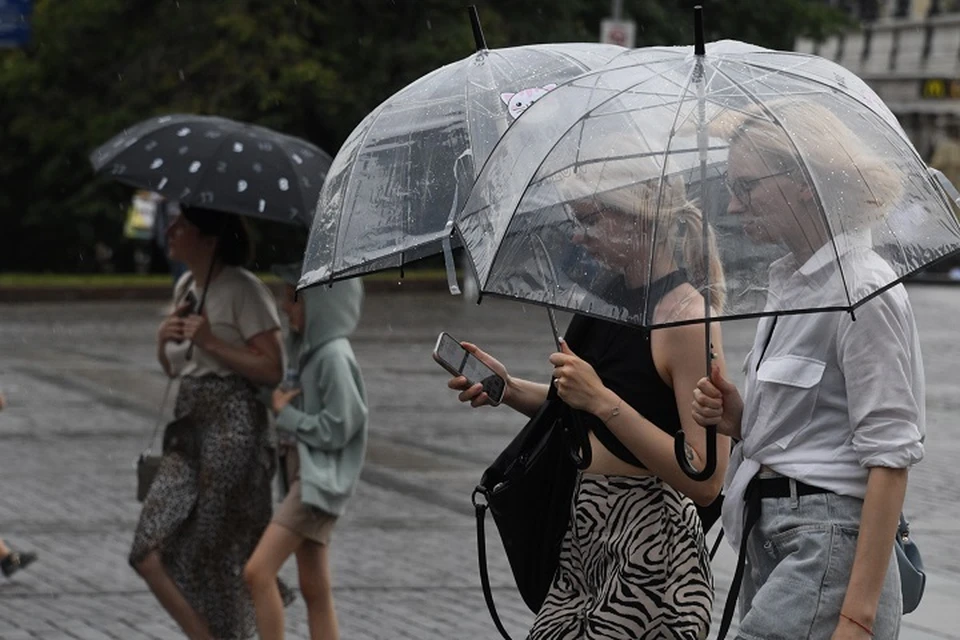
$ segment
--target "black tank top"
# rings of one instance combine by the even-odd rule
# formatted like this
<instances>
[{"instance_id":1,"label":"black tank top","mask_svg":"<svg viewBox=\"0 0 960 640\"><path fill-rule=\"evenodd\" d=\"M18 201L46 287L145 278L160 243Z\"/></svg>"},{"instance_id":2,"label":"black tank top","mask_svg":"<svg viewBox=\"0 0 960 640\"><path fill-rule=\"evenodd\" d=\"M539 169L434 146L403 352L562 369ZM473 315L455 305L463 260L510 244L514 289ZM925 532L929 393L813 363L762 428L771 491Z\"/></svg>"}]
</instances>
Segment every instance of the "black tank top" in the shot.
<instances>
[{"instance_id":1,"label":"black tank top","mask_svg":"<svg viewBox=\"0 0 960 640\"><path fill-rule=\"evenodd\" d=\"M576 314L565 333L570 337L570 348L580 357L593 366L604 385L648 420L667 433L673 435L682 428L673 390L660 377L653 360L649 330ZM609 429L602 420L586 412L580 412L583 427L593 432L599 441L619 459L631 465L647 468ZM629 291L629 295L637 304L636 308L654 309L667 292L688 281L685 273L681 269L659 279L646 288Z\"/></svg>"}]
</instances>

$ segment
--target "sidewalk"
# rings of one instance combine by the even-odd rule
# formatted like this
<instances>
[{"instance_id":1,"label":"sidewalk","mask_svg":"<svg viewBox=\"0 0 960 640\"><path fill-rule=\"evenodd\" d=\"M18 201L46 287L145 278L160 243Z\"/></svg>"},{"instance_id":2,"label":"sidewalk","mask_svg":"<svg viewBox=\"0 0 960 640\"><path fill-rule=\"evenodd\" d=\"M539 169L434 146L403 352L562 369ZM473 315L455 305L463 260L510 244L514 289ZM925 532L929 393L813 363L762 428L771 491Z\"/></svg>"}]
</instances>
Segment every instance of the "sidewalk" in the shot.
<instances>
[{"instance_id":1,"label":"sidewalk","mask_svg":"<svg viewBox=\"0 0 960 640\"><path fill-rule=\"evenodd\" d=\"M40 561L11 580L0 579L0 640L170 640L182 637L125 560L138 514L132 463L149 434L164 381L158 373L151 339L157 320L157 302L96 302L0 306L0 381L11 405L0 417L0 534L12 545L39 550ZM479 306L441 293L417 293L403 296L370 294L353 344L364 374L370 402L371 440L359 490L334 535L331 553L342 634L344 640L496 640L498 636L486 610L477 575L476 534L469 496L483 470L524 423L520 416L494 409L473 411L461 406L445 387L445 375L428 356L440 329L470 338L508 359L514 375L542 379L546 355L554 350L544 310L490 299ZM926 460L912 472L906 510L929 571L927 592L919 610L903 618L902 640L943 640L960 638L960 559L955 552L960 533L960 464L956 363L960 358L955 319L960 316L960 288L922 287L911 292L920 329L928 376L928 442ZM496 604L511 635L522 639L532 619L515 590L495 528L488 524L488 554ZM751 323L728 323L724 328L725 351L731 362L741 361L753 338ZM733 553L726 544L714 564L717 589L714 631L733 570ZM300 599L287 612L288 639L307 640L305 611ZM293 562L281 574L291 584L297 584Z\"/></svg>"}]
</instances>

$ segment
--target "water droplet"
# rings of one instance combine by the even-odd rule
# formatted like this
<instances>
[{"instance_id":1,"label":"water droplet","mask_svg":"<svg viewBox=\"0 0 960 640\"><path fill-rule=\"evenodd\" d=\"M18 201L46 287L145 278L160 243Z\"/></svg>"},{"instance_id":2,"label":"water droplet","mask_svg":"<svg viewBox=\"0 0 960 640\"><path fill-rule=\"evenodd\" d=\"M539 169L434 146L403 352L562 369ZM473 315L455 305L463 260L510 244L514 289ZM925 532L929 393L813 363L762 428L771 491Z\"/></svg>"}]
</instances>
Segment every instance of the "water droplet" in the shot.
<instances>
[{"instance_id":1,"label":"water droplet","mask_svg":"<svg viewBox=\"0 0 960 640\"><path fill-rule=\"evenodd\" d=\"M242 152L244 148L243 144L239 142L235 142L233 145L233 151L237 153L238 153Z\"/></svg>"},{"instance_id":2,"label":"water droplet","mask_svg":"<svg viewBox=\"0 0 960 640\"><path fill-rule=\"evenodd\" d=\"M199 161L195 161L193 162L192 162L189 168L189 172L192 173L197 173L201 166L201 162Z\"/></svg>"},{"instance_id":3,"label":"water droplet","mask_svg":"<svg viewBox=\"0 0 960 640\"><path fill-rule=\"evenodd\" d=\"M185 79L185 75L182 69L181 69L178 71L181 81L184 81Z\"/></svg>"},{"instance_id":4,"label":"water droplet","mask_svg":"<svg viewBox=\"0 0 960 640\"><path fill-rule=\"evenodd\" d=\"M285 192L289 190L289 181L285 178L280 178L279 181L278 185L280 190Z\"/></svg>"},{"instance_id":5,"label":"water droplet","mask_svg":"<svg viewBox=\"0 0 960 640\"><path fill-rule=\"evenodd\" d=\"M238 181L237 186L237 191L240 192L245 192L248 187L248 182L242 179Z\"/></svg>"},{"instance_id":6,"label":"water droplet","mask_svg":"<svg viewBox=\"0 0 960 640\"><path fill-rule=\"evenodd\" d=\"M155 158L157 159L154 159L150 166L151 169L156 169L160 168L163 164L163 159L159 158Z\"/></svg>"},{"instance_id":7,"label":"water droplet","mask_svg":"<svg viewBox=\"0 0 960 640\"><path fill-rule=\"evenodd\" d=\"M190 134L191 130L189 127L184 127L177 131L177 136L180 137L184 137Z\"/></svg>"}]
</instances>

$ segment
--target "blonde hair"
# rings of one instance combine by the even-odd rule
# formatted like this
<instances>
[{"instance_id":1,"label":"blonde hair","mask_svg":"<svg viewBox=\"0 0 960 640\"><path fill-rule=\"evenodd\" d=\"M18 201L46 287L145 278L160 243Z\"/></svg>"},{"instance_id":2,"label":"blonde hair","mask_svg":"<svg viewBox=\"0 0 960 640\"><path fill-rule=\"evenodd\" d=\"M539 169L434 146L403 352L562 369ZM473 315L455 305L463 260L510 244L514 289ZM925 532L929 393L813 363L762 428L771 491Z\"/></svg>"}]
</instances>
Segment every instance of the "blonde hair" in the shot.
<instances>
[{"instance_id":1,"label":"blonde hair","mask_svg":"<svg viewBox=\"0 0 960 640\"><path fill-rule=\"evenodd\" d=\"M831 219L837 219L845 229L872 225L885 219L903 192L902 174L878 155L832 111L821 105L797 97L766 102L762 108L754 106L743 111L728 110L711 124L711 133L727 139L730 145L745 144L764 158L780 165L776 170L785 170L801 166L819 181L829 181L831 190L842 195L843 207L838 211L831 211Z\"/></svg>"},{"instance_id":2,"label":"blonde hair","mask_svg":"<svg viewBox=\"0 0 960 640\"><path fill-rule=\"evenodd\" d=\"M655 248L665 246L672 247L676 265L685 269L691 284L700 294L710 293L712 310L717 314L723 311L726 291L725 276L714 231L708 225L706 231L706 245L704 245L704 220L700 208L688 199L684 181L678 174L594 194L593 198L601 205L627 215L641 217L655 222L654 233Z\"/></svg>"},{"instance_id":3,"label":"blonde hair","mask_svg":"<svg viewBox=\"0 0 960 640\"><path fill-rule=\"evenodd\" d=\"M603 209L611 209L625 215L654 221L654 256L658 247L672 246L675 263L686 271L691 285L702 294L710 293L710 306L716 314L722 312L726 294L726 282L714 232L708 225L706 232L706 247L704 241L703 215L699 207L688 199L685 182L677 173L661 178L659 169L650 166L650 158L633 157L597 163L585 171L579 171L567 176L558 187L567 202L591 201ZM615 187L597 191L598 182Z\"/></svg>"}]
</instances>

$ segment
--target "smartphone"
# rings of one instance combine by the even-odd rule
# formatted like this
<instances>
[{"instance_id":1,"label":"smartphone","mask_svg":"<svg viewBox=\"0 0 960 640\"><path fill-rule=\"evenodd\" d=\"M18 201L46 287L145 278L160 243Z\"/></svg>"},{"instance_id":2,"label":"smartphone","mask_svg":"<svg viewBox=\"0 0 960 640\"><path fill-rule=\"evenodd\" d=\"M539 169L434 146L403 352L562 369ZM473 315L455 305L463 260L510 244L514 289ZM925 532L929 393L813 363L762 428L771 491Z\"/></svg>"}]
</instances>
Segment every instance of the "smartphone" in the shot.
<instances>
[{"instance_id":1,"label":"smartphone","mask_svg":"<svg viewBox=\"0 0 960 640\"><path fill-rule=\"evenodd\" d=\"M446 370L454 376L464 376L471 385L479 382L488 396L491 404L498 405L502 401L505 390L505 380L500 376L461 346L460 342L447 333L443 331L439 336L433 354L434 359Z\"/></svg>"}]
</instances>

